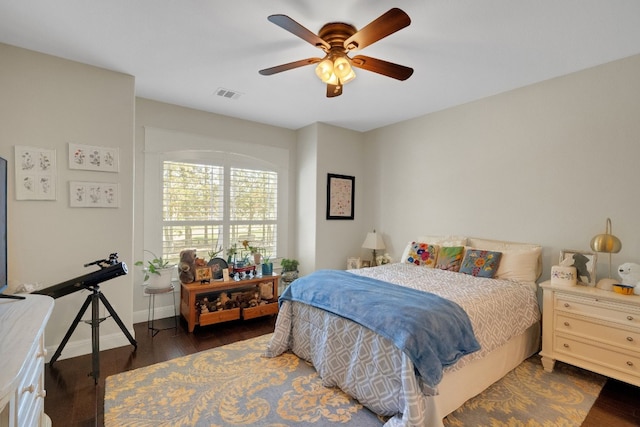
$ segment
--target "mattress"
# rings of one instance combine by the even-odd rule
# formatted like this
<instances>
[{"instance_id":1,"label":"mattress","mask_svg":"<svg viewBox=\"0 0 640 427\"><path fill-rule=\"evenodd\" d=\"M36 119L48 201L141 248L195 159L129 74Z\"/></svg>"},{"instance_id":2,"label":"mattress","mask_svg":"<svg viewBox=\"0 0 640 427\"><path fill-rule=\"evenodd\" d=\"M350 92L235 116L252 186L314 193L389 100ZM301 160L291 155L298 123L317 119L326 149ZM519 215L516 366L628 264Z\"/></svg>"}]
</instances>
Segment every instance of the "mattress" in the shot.
<instances>
[{"instance_id":1,"label":"mattress","mask_svg":"<svg viewBox=\"0 0 640 427\"><path fill-rule=\"evenodd\" d=\"M530 284L509 280L479 278L459 273L399 263L351 271L353 273L436 294L460 305L468 314L481 349L462 358L453 365L445 368L442 382L435 387L427 387L415 373L415 369L409 357L394 346L391 341L349 320L302 303L286 301L282 303L273 337L265 354L272 357L289 350L313 364L326 387L337 386L377 414L390 416L387 426L441 426L442 417L453 410L471 396L459 402L461 396L468 394L474 387L466 387L462 394L450 386L471 380L465 374L464 369L476 376L475 367L482 366L480 379L473 377L478 393L505 374L538 348L540 314L535 293ZM327 284L340 292L340 284Z\"/></svg>"}]
</instances>

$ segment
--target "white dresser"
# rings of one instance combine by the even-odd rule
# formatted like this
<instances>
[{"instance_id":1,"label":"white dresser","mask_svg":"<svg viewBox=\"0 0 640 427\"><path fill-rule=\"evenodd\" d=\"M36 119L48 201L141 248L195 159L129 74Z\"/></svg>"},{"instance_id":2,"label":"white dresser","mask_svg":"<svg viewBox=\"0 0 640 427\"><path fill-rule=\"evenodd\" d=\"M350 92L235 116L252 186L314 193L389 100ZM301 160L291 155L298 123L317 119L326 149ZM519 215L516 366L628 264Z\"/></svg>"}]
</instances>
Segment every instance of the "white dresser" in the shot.
<instances>
[{"instance_id":1,"label":"white dresser","mask_svg":"<svg viewBox=\"0 0 640 427\"><path fill-rule=\"evenodd\" d=\"M25 300L0 299L0 427L42 427L50 425L50 420L44 413L44 398L46 394L44 387L44 368L46 352L44 342L44 329L54 307L54 300L48 296L38 295L28 295Z\"/></svg>"},{"instance_id":2,"label":"white dresser","mask_svg":"<svg viewBox=\"0 0 640 427\"><path fill-rule=\"evenodd\" d=\"M556 360L578 366L640 387L640 295L623 295L586 286L571 286L553 285L549 282L545 282L540 285L543 290L543 338L541 355L544 369L551 372Z\"/></svg>"}]
</instances>

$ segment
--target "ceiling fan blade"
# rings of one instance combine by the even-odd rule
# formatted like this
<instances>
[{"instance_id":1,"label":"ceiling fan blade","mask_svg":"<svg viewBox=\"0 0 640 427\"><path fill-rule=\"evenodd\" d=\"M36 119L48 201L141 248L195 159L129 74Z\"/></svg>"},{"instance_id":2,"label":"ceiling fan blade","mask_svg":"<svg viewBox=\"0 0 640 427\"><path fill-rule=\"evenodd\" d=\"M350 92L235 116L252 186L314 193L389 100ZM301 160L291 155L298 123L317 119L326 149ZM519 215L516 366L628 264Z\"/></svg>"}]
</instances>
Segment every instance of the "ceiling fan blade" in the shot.
<instances>
[{"instance_id":1,"label":"ceiling fan blade","mask_svg":"<svg viewBox=\"0 0 640 427\"><path fill-rule=\"evenodd\" d=\"M260 70L258 71L262 75L271 75L285 71L308 65L320 62L322 60L319 58L308 58L305 59L276 66Z\"/></svg>"},{"instance_id":2,"label":"ceiling fan blade","mask_svg":"<svg viewBox=\"0 0 640 427\"><path fill-rule=\"evenodd\" d=\"M378 41L411 24L411 18L403 11L397 8L393 8L388 11L345 40L344 47L350 51L361 49Z\"/></svg>"},{"instance_id":3,"label":"ceiling fan blade","mask_svg":"<svg viewBox=\"0 0 640 427\"><path fill-rule=\"evenodd\" d=\"M327 91L326 96L329 98L340 96L342 93L342 89L343 85L337 85L327 84Z\"/></svg>"},{"instance_id":4,"label":"ceiling fan blade","mask_svg":"<svg viewBox=\"0 0 640 427\"><path fill-rule=\"evenodd\" d=\"M280 14L277 14L268 16L268 20L311 44L326 51L330 50L330 45L321 38L294 20L286 15Z\"/></svg>"},{"instance_id":5,"label":"ceiling fan blade","mask_svg":"<svg viewBox=\"0 0 640 427\"><path fill-rule=\"evenodd\" d=\"M400 80L406 80L412 75L414 70L412 68L370 57L361 55L357 55L352 60L352 66Z\"/></svg>"}]
</instances>

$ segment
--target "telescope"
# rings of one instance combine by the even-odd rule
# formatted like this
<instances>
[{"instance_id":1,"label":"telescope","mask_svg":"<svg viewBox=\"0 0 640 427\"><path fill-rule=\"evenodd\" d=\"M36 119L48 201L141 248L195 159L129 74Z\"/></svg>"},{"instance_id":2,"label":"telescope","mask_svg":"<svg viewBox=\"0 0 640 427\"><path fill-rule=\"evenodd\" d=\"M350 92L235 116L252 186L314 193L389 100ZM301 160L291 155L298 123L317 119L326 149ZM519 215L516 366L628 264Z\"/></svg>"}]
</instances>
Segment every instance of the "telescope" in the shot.
<instances>
[{"instance_id":1,"label":"telescope","mask_svg":"<svg viewBox=\"0 0 640 427\"><path fill-rule=\"evenodd\" d=\"M32 293L36 294L46 295L56 299L80 290L86 289L90 290L98 284L128 273L126 263L117 261L117 253L111 253L108 259L104 259L91 262L84 265L86 267L93 265L98 265L100 269L91 273L86 274Z\"/></svg>"},{"instance_id":2,"label":"telescope","mask_svg":"<svg viewBox=\"0 0 640 427\"><path fill-rule=\"evenodd\" d=\"M92 318L90 322L92 329L92 370L90 374L94 379L94 384L97 385L100 372L99 357L100 350L99 339L100 335L99 330L100 323L107 318L99 318L99 302L101 301L111 316L132 345L137 349L137 343L102 292L100 291L99 284L105 281L128 273L126 263L118 262L118 253L111 253L108 258L94 261L83 265L87 267L93 265L100 266L99 270L75 278L41 290L33 293L50 296L55 299L83 289L93 291L87 297L55 353L49 362L51 367L56 362L88 307L92 305Z\"/></svg>"}]
</instances>

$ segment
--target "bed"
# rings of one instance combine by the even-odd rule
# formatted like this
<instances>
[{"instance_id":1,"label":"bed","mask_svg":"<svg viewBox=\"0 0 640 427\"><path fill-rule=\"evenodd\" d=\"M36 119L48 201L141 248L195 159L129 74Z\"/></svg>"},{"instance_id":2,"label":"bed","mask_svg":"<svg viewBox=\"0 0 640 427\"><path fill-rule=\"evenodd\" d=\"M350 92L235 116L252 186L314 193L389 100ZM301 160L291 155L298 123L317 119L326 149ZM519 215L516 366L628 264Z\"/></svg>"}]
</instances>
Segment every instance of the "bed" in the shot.
<instances>
[{"instance_id":1,"label":"bed","mask_svg":"<svg viewBox=\"0 0 640 427\"><path fill-rule=\"evenodd\" d=\"M423 236L409 243L399 263L342 272L316 272L291 284L283 296L274 334L265 353L270 358L289 350L313 364L326 387L337 386L375 413L390 417L384 426L442 426L443 418L506 374L539 349L540 335L540 312L536 295L537 286L535 282L539 276L541 246L455 236ZM386 331L369 329L371 320L352 319L348 304L342 304L344 312L322 304L313 305L297 296L308 289L314 277L319 283L318 290L324 298L339 301L348 299L355 313L359 297L369 298L369 294L384 294L395 305L398 301L390 296L408 291L412 301L417 292L461 309L467 317L479 348L456 347L457 356L440 361L439 376L412 348L406 348ZM469 273L469 258L479 252L499 257L499 263L493 263L490 277L479 277L488 273L468 274L455 271L464 268ZM381 310L379 301L373 301L378 313L393 313L398 316L414 309L389 305ZM385 324L404 325L405 321L394 323L391 317L379 322ZM451 257L451 248L463 248L456 256ZM433 343L438 349L448 338ZM375 286L371 292L363 291L368 284ZM352 286L355 282L354 293L344 290ZM388 286L389 291L380 291L379 286ZM422 351L424 341L420 340L418 352ZM438 263L438 254L446 261ZM450 335L439 332L441 337Z\"/></svg>"}]
</instances>

